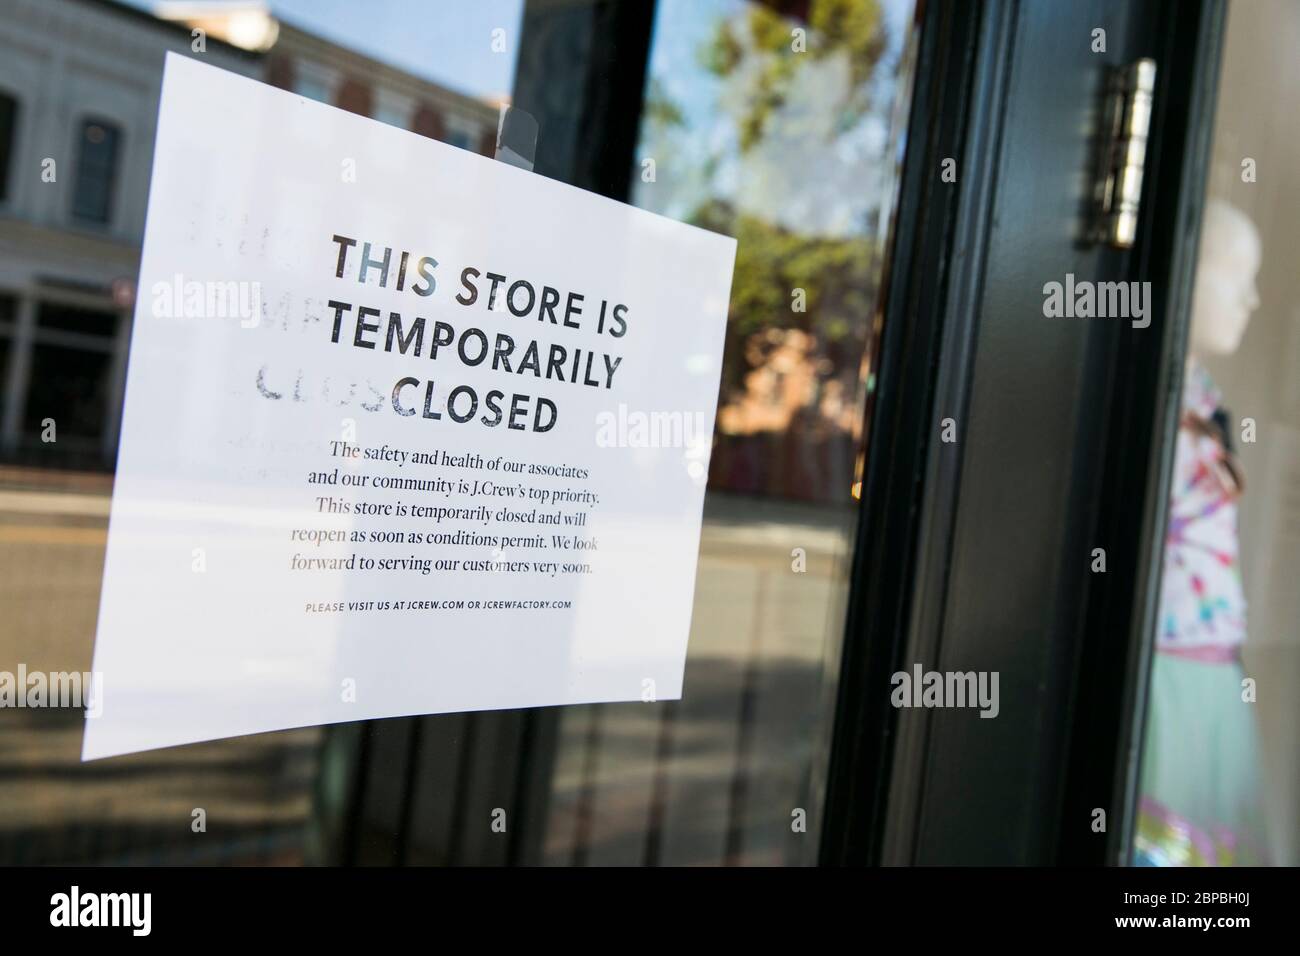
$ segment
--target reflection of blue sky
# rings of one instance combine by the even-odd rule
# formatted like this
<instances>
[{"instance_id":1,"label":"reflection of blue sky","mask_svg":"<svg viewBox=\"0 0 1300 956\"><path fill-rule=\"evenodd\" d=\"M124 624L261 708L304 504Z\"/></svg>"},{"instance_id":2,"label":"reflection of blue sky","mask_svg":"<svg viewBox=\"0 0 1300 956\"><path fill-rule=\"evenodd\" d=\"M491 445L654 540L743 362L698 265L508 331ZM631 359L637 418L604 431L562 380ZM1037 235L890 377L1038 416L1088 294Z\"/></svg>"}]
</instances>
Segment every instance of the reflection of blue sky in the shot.
<instances>
[{"instance_id":1,"label":"reflection of blue sky","mask_svg":"<svg viewBox=\"0 0 1300 956\"><path fill-rule=\"evenodd\" d=\"M266 0L271 11L285 22L435 83L472 96L491 98L508 95L512 90L524 0ZM506 31L507 50L496 54L491 49L492 31L499 27ZM119 0L147 11L155 8L155 0ZM236 6L248 6L247 0L230 0Z\"/></svg>"},{"instance_id":2,"label":"reflection of blue sky","mask_svg":"<svg viewBox=\"0 0 1300 956\"><path fill-rule=\"evenodd\" d=\"M772 116L762 140L743 156L740 151L736 118L742 110L743 77L720 79L701 66L699 54L723 19L739 20L750 5L744 0L659 0L648 76L684 114L684 127L659 140L643 131L640 156L656 159L656 183L636 182L634 203L682 220L710 198L730 200L739 210L806 234L837 236L872 233L895 158L887 149L893 106L899 90L894 77L912 16L913 0L881 0L889 43L872 82L872 108L848 130L839 130L840 106L850 91L846 58L809 59L800 69L786 104Z\"/></svg>"}]
</instances>

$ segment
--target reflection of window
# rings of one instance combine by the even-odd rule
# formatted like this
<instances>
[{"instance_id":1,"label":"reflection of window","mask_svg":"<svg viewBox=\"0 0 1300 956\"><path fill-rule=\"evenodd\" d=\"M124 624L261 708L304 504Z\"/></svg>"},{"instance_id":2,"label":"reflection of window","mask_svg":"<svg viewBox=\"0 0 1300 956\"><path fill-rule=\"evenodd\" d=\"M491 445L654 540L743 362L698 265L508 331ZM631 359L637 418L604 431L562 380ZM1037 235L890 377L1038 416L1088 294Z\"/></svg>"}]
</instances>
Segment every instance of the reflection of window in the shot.
<instances>
[{"instance_id":1,"label":"reflection of window","mask_svg":"<svg viewBox=\"0 0 1300 956\"><path fill-rule=\"evenodd\" d=\"M12 322L16 308L16 303L14 298L10 296L0 296L0 419L3 418L4 403L8 392L7 385L9 373L9 363L12 350L11 342L12 328Z\"/></svg>"},{"instance_id":2,"label":"reflection of window","mask_svg":"<svg viewBox=\"0 0 1300 956\"><path fill-rule=\"evenodd\" d=\"M87 452L89 442L97 446L102 436L106 410L107 387L111 361L110 353L38 344L33 350L30 383L26 403L23 427L24 436L31 444L40 443L45 420L51 419L56 423L58 440L51 448ZM75 447L69 439L76 440Z\"/></svg>"},{"instance_id":3,"label":"reflection of window","mask_svg":"<svg viewBox=\"0 0 1300 956\"><path fill-rule=\"evenodd\" d=\"M6 94L0 93L0 201L6 200L8 196L9 169L13 153L16 133L18 106L16 99Z\"/></svg>"},{"instance_id":4,"label":"reflection of window","mask_svg":"<svg viewBox=\"0 0 1300 956\"><path fill-rule=\"evenodd\" d=\"M80 125L79 148L73 198L72 214L76 219L96 223L107 223L109 219L119 150L120 130L112 124L98 120L86 120Z\"/></svg>"},{"instance_id":5,"label":"reflection of window","mask_svg":"<svg viewBox=\"0 0 1300 956\"><path fill-rule=\"evenodd\" d=\"M40 308L37 321L38 329L42 331L49 330L82 333L97 336L110 336L114 333L117 317L112 313L47 304Z\"/></svg>"},{"instance_id":6,"label":"reflection of window","mask_svg":"<svg viewBox=\"0 0 1300 956\"><path fill-rule=\"evenodd\" d=\"M328 85L318 78L304 76L297 79L294 85L294 91L304 97L324 103L331 103L331 94Z\"/></svg>"},{"instance_id":7,"label":"reflection of window","mask_svg":"<svg viewBox=\"0 0 1300 956\"><path fill-rule=\"evenodd\" d=\"M372 118L388 125L403 129L408 129L409 111L404 111L388 106L379 106L375 111Z\"/></svg>"},{"instance_id":8,"label":"reflection of window","mask_svg":"<svg viewBox=\"0 0 1300 956\"><path fill-rule=\"evenodd\" d=\"M444 138L447 143L460 148L476 151L478 135L476 130L471 124L454 117L448 119L446 134Z\"/></svg>"},{"instance_id":9,"label":"reflection of window","mask_svg":"<svg viewBox=\"0 0 1300 956\"><path fill-rule=\"evenodd\" d=\"M7 383L10 355L12 350L11 345L11 340L6 332L0 332L0 383ZM4 401L4 394L0 392L0 402Z\"/></svg>"},{"instance_id":10,"label":"reflection of window","mask_svg":"<svg viewBox=\"0 0 1300 956\"><path fill-rule=\"evenodd\" d=\"M111 312L69 307L53 303L41 303L38 307L25 396L21 397L22 411L20 426L24 459L46 465L95 467L101 464L104 434L110 403L121 402L121 395L111 394L114 359L114 335L119 317ZM49 419L54 421L57 439L53 443L41 440Z\"/></svg>"}]
</instances>

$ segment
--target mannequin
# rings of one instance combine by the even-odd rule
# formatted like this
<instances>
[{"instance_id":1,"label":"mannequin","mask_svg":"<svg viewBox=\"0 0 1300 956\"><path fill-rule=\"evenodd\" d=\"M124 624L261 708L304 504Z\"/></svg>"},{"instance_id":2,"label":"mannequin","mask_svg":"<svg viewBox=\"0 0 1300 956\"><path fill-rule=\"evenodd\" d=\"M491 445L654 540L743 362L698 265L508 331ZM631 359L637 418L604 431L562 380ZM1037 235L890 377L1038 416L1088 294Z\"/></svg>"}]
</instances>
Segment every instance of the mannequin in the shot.
<instances>
[{"instance_id":1,"label":"mannequin","mask_svg":"<svg viewBox=\"0 0 1300 956\"><path fill-rule=\"evenodd\" d=\"M1246 609L1240 571L1237 504L1245 488L1244 475L1232 452L1232 420L1223 407L1220 393L1199 361L1202 357L1231 355L1237 350L1258 300L1255 284L1262 249L1257 229L1244 213L1220 199L1208 202L1203 224L1187 365L1170 501L1156 646L1152 672L1134 858L1144 865L1227 865L1264 862L1254 706L1244 692L1240 650L1246 636Z\"/></svg>"},{"instance_id":2,"label":"mannequin","mask_svg":"<svg viewBox=\"0 0 1300 956\"><path fill-rule=\"evenodd\" d=\"M1240 210L1221 200L1213 199L1208 202L1205 211L1193 306L1193 316L1188 363L1207 356L1225 356L1235 353L1245 332L1251 315L1259 304L1255 281L1260 266L1261 242L1253 222Z\"/></svg>"}]
</instances>

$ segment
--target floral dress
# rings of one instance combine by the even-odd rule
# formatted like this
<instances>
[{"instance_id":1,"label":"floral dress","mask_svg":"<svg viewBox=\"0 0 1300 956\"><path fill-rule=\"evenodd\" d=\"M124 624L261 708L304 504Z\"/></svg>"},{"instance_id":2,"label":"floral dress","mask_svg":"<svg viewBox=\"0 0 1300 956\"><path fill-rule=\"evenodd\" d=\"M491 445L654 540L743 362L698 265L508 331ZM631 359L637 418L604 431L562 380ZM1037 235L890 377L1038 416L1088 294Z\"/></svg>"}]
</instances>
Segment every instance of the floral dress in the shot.
<instances>
[{"instance_id":1,"label":"floral dress","mask_svg":"<svg viewBox=\"0 0 1300 956\"><path fill-rule=\"evenodd\" d=\"M1246 607L1239 560L1237 501L1244 485L1231 455L1226 430L1214 423L1223 418L1218 391L1202 366L1188 369L1172 484L1156 645L1149 698L1134 861L1140 865L1226 865L1264 861L1254 700L1242 671L1240 651L1246 636Z\"/></svg>"},{"instance_id":2,"label":"floral dress","mask_svg":"<svg viewBox=\"0 0 1300 956\"><path fill-rule=\"evenodd\" d=\"M1157 651L1209 661L1236 661L1246 634L1245 601L1239 562L1237 498L1241 488L1225 463L1226 444L1212 432L1221 397L1205 370L1196 364L1189 370L1184 395L1182 424L1179 428L1166 545Z\"/></svg>"}]
</instances>

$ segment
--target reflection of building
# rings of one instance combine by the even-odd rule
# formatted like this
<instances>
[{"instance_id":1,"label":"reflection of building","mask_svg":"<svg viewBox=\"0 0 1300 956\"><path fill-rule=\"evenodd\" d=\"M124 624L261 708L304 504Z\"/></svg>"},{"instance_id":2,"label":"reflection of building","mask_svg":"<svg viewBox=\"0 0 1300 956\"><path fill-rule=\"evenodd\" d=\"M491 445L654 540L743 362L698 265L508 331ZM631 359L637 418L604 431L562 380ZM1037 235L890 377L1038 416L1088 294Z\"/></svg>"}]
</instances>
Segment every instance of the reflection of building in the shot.
<instances>
[{"instance_id":1,"label":"reflection of building","mask_svg":"<svg viewBox=\"0 0 1300 956\"><path fill-rule=\"evenodd\" d=\"M0 36L0 283L0 453L6 459L94 466L110 462L120 412L130 305L142 237L162 64L166 51L190 52L190 33L139 12L92 0L12 0L5 8L5 31ZM251 76L260 70L257 58L219 42L208 45L208 62ZM47 419L55 422L54 444L41 442Z\"/></svg>"},{"instance_id":2,"label":"reflection of building","mask_svg":"<svg viewBox=\"0 0 1300 956\"><path fill-rule=\"evenodd\" d=\"M266 75L268 82L304 95L464 148L491 155L495 144L497 108L490 104L450 91L286 25L282 25L275 47L270 51Z\"/></svg>"},{"instance_id":3,"label":"reflection of building","mask_svg":"<svg viewBox=\"0 0 1300 956\"><path fill-rule=\"evenodd\" d=\"M241 4L216 4L202 0L170 0L159 5L159 16L203 28L208 35L265 51L265 80L273 85L461 147L491 155L494 147L498 107L427 81L286 23L275 21L256 0Z\"/></svg>"},{"instance_id":4,"label":"reflection of building","mask_svg":"<svg viewBox=\"0 0 1300 956\"><path fill-rule=\"evenodd\" d=\"M0 43L0 461L103 469L112 463L122 403L131 309L143 230L164 53L181 53L466 148L490 153L495 135L496 106L458 94L274 20L257 3L240 7L185 4L163 8L172 23L108 0L8 0ZM204 29L203 51L192 50L191 21Z\"/></svg>"}]
</instances>

